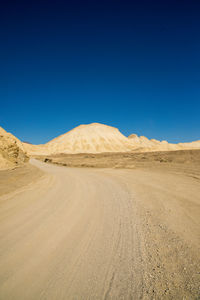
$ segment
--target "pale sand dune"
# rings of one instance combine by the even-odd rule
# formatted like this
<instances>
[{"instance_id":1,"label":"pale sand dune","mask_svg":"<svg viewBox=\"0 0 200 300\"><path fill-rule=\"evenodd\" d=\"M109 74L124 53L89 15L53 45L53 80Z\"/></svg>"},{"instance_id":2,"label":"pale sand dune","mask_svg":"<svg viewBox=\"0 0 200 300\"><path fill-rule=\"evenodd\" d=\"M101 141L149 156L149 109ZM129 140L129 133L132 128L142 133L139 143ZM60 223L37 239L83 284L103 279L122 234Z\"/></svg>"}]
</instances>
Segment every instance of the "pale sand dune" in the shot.
<instances>
[{"instance_id":1,"label":"pale sand dune","mask_svg":"<svg viewBox=\"0 0 200 300\"><path fill-rule=\"evenodd\" d=\"M118 129L113 127L97 123L93 123L86 125L81 125L66 133L56 138L45 144L41 145L36 145L24 144L26 151L31 155L46 155L64 153L93 153L116 152L122 152L137 151L141 152L152 151L166 151L186 149L200 149L200 141L184 144L170 144L166 141L149 140L148 138L142 136L140 137L134 134L128 137L124 136Z\"/></svg>"},{"instance_id":2,"label":"pale sand dune","mask_svg":"<svg viewBox=\"0 0 200 300\"><path fill-rule=\"evenodd\" d=\"M193 176L192 166L188 165L189 173L182 173L181 169L173 173L171 167L164 171L149 168L128 170L98 169L76 169L56 166L32 160L32 164L40 168L46 175L18 190L0 197L0 299L30 300L41 299L77 300L92 299L198 299L199 293L200 208L200 185L197 175Z\"/></svg>"},{"instance_id":3,"label":"pale sand dune","mask_svg":"<svg viewBox=\"0 0 200 300\"><path fill-rule=\"evenodd\" d=\"M1 126L0 129L0 169L6 169L11 168L27 160L26 152L23 145L20 141L19 139L18 139L10 133L6 132Z\"/></svg>"}]
</instances>

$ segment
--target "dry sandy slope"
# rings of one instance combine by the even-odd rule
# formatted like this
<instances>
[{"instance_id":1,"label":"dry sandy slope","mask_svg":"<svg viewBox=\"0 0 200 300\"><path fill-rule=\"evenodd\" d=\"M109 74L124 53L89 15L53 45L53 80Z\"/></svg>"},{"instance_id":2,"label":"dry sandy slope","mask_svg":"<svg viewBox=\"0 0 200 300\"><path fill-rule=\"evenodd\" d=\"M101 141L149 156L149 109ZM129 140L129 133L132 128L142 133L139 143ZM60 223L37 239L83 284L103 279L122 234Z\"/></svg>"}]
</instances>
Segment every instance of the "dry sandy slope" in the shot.
<instances>
[{"instance_id":1,"label":"dry sandy slope","mask_svg":"<svg viewBox=\"0 0 200 300\"><path fill-rule=\"evenodd\" d=\"M128 138L121 133L117 128L110 126L98 123L93 123L85 125L81 125L64 134L57 137L45 144L39 145L33 145L24 143L24 146L29 155L45 155L65 153L69 153L73 154L78 153L94 153L117 152L122 152L137 151L141 152L152 151L165 151L187 149L200 149L200 141L184 144L171 144L166 141L160 141L152 139L150 140L144 136L138 137L137 135L133 134Z\"/></svg>"},{"instance_id":2,"label":"dry sandy slope","mask_svg":"<svg viewBox=\"0 0 200 300\"><path fill-rule=\"evenodd\" d=\"M188 143L181 143L175 144L169 143L166 141L165 140L161 141L154 139L148 139L147 137L143 136L139 136L135 134L133 134L128 137L128 138L132 143L134 147L132 148L134 149L131 150L140 152L159 151L164 151L183 150L196 149L200 149L200 140Z\"/></svg>"},{"instance_id":3,"label":"dry sandy slope","mask_svg":"<svg viewBox=\"0 0 200 300\"><path fill-rule=\"evenodd\" d=\"M131 170L93 169L75 169L56 166L35 161L31 162L48 174L28 187L1 197L0 206L0 299L143 299L197 299L199 294L199 254L200 204L200 185L198 179L182 174L174 174L169 171L162 172L158 170L139 169Z\"/></svg>"},{"instance_id":4,"label":"dry sandy slope","mask_svg":"<svg viewBox=\"0 0 200 300\"><path fill-rule=\"evenodd\" d=\"M23 144L29 154L41 154L64 153L94 153L111 152L130 151L133 146L131 141L121 133L117 128L97 123L93 123L86 125L81 125L58 137L45 144L41 145L37 145Z\"/></svg>"}]
</instances>

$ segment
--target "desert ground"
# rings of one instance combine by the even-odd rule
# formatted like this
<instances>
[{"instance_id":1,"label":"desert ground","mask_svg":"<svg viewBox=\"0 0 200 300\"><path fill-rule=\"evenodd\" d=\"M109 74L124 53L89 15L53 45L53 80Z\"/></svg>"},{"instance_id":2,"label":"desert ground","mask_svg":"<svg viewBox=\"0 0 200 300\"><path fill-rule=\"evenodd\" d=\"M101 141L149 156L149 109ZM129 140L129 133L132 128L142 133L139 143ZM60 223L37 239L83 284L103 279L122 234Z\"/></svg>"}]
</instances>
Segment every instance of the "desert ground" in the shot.
<instances>
[{"instance_id":1,"label":"desert ground","mask_svg":"<svg viewBox=\"0 0 200 300\"><path fill-rule=\"evenodd\" d=\"M200 260L199 256L200 246L200 150L145 153L115 153L38 156L18 167L0 171L1 188L0 196L0 299L109 299L200 299Z\"/></svg>"}]
</instances>

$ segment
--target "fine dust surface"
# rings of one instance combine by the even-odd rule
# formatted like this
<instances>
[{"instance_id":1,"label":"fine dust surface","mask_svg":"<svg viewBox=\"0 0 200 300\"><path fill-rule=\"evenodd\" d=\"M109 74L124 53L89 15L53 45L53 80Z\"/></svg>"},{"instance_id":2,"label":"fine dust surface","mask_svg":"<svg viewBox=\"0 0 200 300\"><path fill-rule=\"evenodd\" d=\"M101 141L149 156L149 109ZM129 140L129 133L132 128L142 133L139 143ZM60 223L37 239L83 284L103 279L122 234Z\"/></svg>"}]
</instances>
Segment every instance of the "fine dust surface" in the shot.
<instances>
[{"instance_id":1,"label":"fine dust surface","mask_svg":"<svg viewBox=\"0 0 200 300\"><path fill-rule=\"evenodd\" d=\"M2 170L0 170L0 196L17 190L21 188L25 187L29 184L31 184L39 179L40 179L40 177L45 175L45 173L41 170L32 165L28 163L24 163L12 169Z\"/></svg>"},{"instance_id":2,"label":"fine dust surface","mask_svg":"<svg viewBox=\"0 0 200 300\"><path fill-rule=\"evenodd\" d=\"M200 228L200 187L199 174L197 168L193 169L193 165L188 164L189 172L177 167L173 168L167 167L163 168L140 167L133 169L120 169L70 168L48 164L32 159L31 163L47 174L23 188L0 197L0 299L78 299L198 299L200 295L199 290L200 261L199 256L200 240L199 236Z\"/></svg>"}]
</instances>

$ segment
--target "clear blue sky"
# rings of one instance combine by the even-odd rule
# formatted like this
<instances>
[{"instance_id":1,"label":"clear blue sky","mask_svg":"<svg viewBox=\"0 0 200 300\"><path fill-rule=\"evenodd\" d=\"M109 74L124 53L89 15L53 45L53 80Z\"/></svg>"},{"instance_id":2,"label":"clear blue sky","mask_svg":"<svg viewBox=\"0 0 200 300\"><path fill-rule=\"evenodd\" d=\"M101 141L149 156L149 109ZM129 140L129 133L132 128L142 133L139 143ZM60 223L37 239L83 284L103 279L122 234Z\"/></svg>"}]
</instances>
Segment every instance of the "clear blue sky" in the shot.
<instances>
[{"instance_id":1,"label":"clear blue sky","mask_svg":"<svg viewBox=\"0 0 200 300\"><path fill-rule=\"evenodd\" d=\"M200 139L200 1L152 1L117 1L102 0L82 1L33 1L5 1L1 3L0 30L0 125L17 136L22 140L34 143L43 143L83 123L99 122L118 127L126 135L136 133L150 138L163 139L173 142L182 142Z\"/></svg>"}]
</instances>

